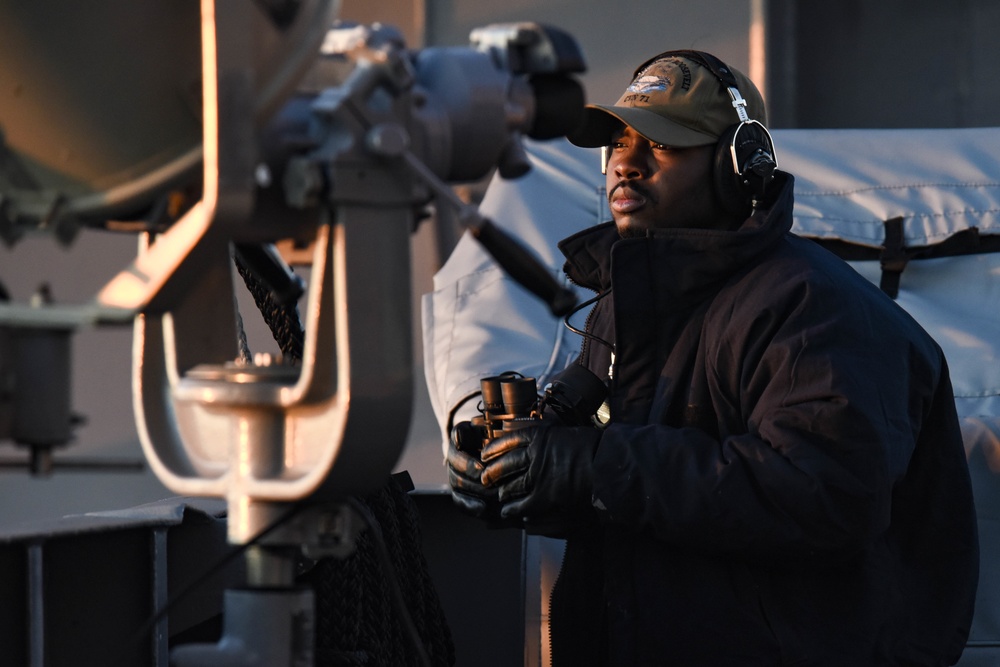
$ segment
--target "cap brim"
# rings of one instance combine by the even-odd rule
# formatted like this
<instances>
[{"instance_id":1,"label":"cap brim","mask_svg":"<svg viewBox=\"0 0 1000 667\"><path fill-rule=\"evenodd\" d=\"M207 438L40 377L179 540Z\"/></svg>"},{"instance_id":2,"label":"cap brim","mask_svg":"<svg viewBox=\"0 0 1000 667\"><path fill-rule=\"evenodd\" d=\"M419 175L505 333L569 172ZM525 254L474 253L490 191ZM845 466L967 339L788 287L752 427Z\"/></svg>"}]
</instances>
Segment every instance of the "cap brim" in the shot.
<instances>
[{"instance_id":1,"label":"cap brim","mask_svg":"<svg viewBox=\"0 0 1000 667\"><path fill-rule=\"evenodd\" d=\"M582 123L567 138L573 144L583 147L599 147L609 145L613 133L623 124L628 125L651 141L669 146L684 147L705 145L715 143L717 137L688 128L646 108L603 105L587 105Z\"/></svg>"}]
</instances>

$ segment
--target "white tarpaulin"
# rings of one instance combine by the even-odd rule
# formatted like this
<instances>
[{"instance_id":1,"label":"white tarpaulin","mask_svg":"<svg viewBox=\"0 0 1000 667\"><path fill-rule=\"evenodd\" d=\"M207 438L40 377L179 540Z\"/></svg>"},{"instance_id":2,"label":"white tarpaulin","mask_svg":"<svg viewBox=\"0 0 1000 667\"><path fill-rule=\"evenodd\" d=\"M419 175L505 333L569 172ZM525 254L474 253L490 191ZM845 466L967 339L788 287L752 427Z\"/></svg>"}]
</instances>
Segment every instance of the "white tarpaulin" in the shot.
<instances>
[{"instance_id":1,"label":"white tarpaulin","mask_svg":"<svg viewBox=\"0 0 1000 667\"><path fill-rule=\"evenodd\" d=\"M980 593L970 647L960 665L995 664L1000 640L1000 557L1000 333L1000 252L993 252L1000 237L1000 128L923 130L786 130L773 132L779 168L795 175L794 231L829 243L838 241L872 259L851 260L856 269L878 285L884 276L879 256L884 245L893 246L909 260L897 265L898 303L912 314L944 349L951 370L958 411L962 418L979 513L982 556ZM580 341L533 296L504 274L468 234L435 278L434 292L423 297L425 365L432 405L443 430L452 409L461 404L459 418L474 414L476 399L462 402L479 389L479 378L512 369L541 379L563 367L578 352ZM562 259L555 242L579 230L609 219L598 151L578 148L560 140L527 145L534 167L525 178L492 182L480 210L497 224L529 245L560 279ZM888 222L895 220L898 238L886 239Z\"/></svg>"}]
</instances>

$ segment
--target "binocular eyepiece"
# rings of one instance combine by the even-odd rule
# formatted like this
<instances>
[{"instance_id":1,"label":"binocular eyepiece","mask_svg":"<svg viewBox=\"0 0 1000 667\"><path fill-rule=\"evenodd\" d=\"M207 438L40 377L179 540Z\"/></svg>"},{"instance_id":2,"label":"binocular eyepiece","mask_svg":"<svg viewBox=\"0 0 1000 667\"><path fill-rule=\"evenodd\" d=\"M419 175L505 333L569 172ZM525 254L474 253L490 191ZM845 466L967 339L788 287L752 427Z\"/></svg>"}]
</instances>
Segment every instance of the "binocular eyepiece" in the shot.
<instances>
[{"instance_id":1,"label":"binocular eyepiece","mask_svg":"<svg viewBox=\"0 0 1000 667\"><path fill-rule=\"evenodd\" d=\"M482 429L485 444L507 431L526 426L541 418L536 381L534 377L526 377L518 373L512 371L481 379L482 403L481 414L472 419L472 424Z\"/></svg>"}]
</instances>

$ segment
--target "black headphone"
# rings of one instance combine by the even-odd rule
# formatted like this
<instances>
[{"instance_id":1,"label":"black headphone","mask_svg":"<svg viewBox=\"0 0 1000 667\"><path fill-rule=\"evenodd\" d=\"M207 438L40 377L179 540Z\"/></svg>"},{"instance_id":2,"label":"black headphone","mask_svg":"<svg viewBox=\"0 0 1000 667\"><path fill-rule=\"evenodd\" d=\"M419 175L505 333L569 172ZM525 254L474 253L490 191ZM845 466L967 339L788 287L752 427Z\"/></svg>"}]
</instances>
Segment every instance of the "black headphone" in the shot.
<instances>
[{"instance_id":1,"label":"black headphone","mask_svg":"<svg viewBox=\"0 0 1000 667\"><path fill-rule=\"evenodd\" d=\"M637 68L634 77L651 63L666 57L675 56L690 59L706 67L720 82L729 95L738 118L736 122L721 135L716 145L713 180L716 192L725 210L734 215L745 215L750 207L754 206L763 199L777 167L772 138L762 122L749 118L746 102L739 90L736 78L731 69L717 58L705 52L690 50L675 50L665 52L651 58Z\"/></svg>"}]
</instances>

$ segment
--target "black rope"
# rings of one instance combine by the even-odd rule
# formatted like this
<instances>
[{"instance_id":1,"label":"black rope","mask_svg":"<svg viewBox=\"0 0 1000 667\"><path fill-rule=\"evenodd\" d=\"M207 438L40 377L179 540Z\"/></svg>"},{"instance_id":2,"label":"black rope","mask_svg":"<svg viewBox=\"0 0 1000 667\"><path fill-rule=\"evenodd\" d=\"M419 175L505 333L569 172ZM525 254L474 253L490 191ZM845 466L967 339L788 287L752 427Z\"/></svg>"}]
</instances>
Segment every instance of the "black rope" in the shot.
<instances>
[{"instance_id":1,"label":"black rope","mask_svg":"<svg viewBox=\"0 0 1000 667\"><path fill-rule=\"evenodd\" d=\"M316 630L315 667L449 667L456 662L453 640L421 546L419 516L415 503L394 477L390 477L384 486L364 498L351 500L370 522L370 528L358 536L354 553L344 558L323 558L299 577L300 582L312 585L316 595ZM290 359L301 360L304 334L295 304L282 304L236 257L237 267L283 354Z\"/></svg>"},{"instance_id":2,"label":"black rope","mask_svg":"<svg viewBox=\"0 0 1000 667\"><path fill-rule=\"evenodd\" d=\"M368 514L373 528L358 535L355 552L345 558L324 558L300 577L299 582L311 585L316 593L316 667L448 667L456 662L453 641L420 546L419 516L412 498L391 478L386 485L362 499L356 499L355 508Z\"/></svg>"},{"instance_id":3,"label":"black rope","mask_svg":"<svg viewBox=\"0 0 1000 667\"><path fill-rule=\"evenodd\" d=\"M301 361L304 343L304 332L299 314L297 302L283 302L275 298L273 292L258 279L237 253L233 258L238 271L285 359L291 361Z\"/></svg>"}]
</instances>

